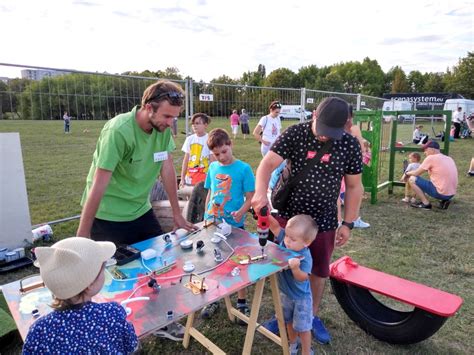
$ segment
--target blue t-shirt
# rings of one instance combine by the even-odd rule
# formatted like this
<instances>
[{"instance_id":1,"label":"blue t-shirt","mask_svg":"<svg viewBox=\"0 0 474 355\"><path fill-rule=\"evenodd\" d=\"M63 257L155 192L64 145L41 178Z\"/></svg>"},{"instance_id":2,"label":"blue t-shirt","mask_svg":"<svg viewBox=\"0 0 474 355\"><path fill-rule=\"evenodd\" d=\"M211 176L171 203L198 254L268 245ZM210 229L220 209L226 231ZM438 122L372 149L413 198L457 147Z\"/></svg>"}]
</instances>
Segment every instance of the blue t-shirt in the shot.
<instances>
[{"instance_id":1,"label":"blue t-shirt","mask_svg":"<svg viewBox=\"0 0 474 355\"><path fill-rule=\"evenodd\" d=\"M295 300L302 299L311 296L311 292L309 279L302 281L297 281L294 277L292 273L291 268L283 271L278 274L278 279L280 291L287 295L290 299ZM305 247L305 248L298 252L296 252L300 254L305 258L300 261L300 269L307 274L311 274L312 262L311 252L310 254L309 248ZM286 231L282 228L277 238L277 242L283 247L285 247L284 241L283 239Z\"/></svg>"},{"instance_id":2,"label":"blue t-shirt","mask_svg":"<svg viewBox=\"0 0 474 355\"><path fill-rule=\"evenodd\" d=\"M244 203L246 193L255 191L255 178L250 165L239 160L235 160L231 165L222 165L217 161L212 163L209 167L204 187L210 189L211 193L208 206L206 207L205 219L211 218L212 215L220 219L224 219L228 224L239 228L244 226L245 216L237 223L230 214L240 209Z\"/></svg>"},{"instance_id":3,"label":"blue t-shirt","mask_svg":"<svg viewBox=\"0 0 474 355\"><path fill-rule=\"evenodd\" d=\"M87 302L72 309L61 311L54 311L47 315L38 319L30 328L23 347L23 354L60 354L83 353L96 354L100 353L115 354L126 354L131 353L137 348L138 342L133 326L126 319L126 314L123 308L117 303L100 303Z\"/></svg>"}]
</instances>

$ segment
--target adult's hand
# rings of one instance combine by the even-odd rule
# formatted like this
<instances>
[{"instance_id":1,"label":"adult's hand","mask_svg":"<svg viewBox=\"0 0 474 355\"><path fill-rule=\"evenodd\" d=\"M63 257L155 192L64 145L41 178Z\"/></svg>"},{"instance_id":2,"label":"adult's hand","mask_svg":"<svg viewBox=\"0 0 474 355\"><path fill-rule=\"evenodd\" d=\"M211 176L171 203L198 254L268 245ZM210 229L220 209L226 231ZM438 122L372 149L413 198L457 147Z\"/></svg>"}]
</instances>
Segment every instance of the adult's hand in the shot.
<instances>
[{"instance_id":1,"label":"adult's hand","mask_svg":"<svg viewBox=\"0 0 474 355\"><path fill-rule=\"evenodd\" d=\"M266 206L269 206L269 201L266 193L258 193L256 192L253 197L251 201L251 204L255 212L258 214L260 213L260 209Z\"/></svg>"},{"instance_id":2,"label":"adult's hand","mask_svg":"<svg viewBox=\"0 0 474 355\"><path fill-rule=\"evenodd\" d=\"M346 226L342 225L341 226L337 228L336 232L335 241L335 246L339 247L342 246L347 243L348 240L351 234L351 230Z\"/></svg>"},{"instance_id":3,"label":"adult's hand","mask_svg":"<svg viewBox=\"0 0 474 355\"><path fill-rule=\"evenodd\" d=\"M178 229L182 228L188 231L198 230L198 227L190 222L186 221L186 219L181 215L179 214L174 216L174 227L173 231L175 231Z\"/></svg>"}]
</instances>

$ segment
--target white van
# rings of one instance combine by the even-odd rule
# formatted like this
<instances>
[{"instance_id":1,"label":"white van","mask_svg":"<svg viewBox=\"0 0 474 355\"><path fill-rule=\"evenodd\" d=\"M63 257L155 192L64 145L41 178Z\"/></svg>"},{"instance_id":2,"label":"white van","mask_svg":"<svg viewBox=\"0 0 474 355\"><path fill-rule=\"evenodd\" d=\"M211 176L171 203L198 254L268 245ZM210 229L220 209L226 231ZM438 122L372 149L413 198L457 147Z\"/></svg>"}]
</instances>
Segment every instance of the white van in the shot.
<instances>
[{"instance_id":1,"label":"white van","mask_svg":"<svg viewBox=\"0 0 474 355\"><path fill-rule=\"evenodd\" d=\"M302 114L303 110L302 110L300 105L283 105L281 106L280 117L282 119L301 119ZM308 111L304 110L304 115L306 120L307 119L311 118L312 114L310 111Z\"/></svg>"},{"instance_id":2,"label":"white van","mask_svg":"<svg viewBox=\"0 0 474 355\"><path fill-rule=\"evenodd\" d=\"M410 111L414 108L412 108L412 103L411 103L407 101L394 100L392 101L384 101L382 111ZM408 121L413 122L415 118L415 115L412 115L404 114L399 116L399 119L403 121L403 122ZM391 117L390 115L383 115L383 117L386 122L390 121Z\"/></svg>"},{"instance_id":3,"label":"white van","mask_svg":"<svg viewBox=\"0 0 474 355\"><path fill-rule=\"evenodd\" d=\"M456 109L461 106L463 114L464 113L466 113L467 118L470 114L474 114L474 100L464 99L447 99L445 102L443 110L452 111L453 113L458 110ZM444 114L442 119L446 120L446 116Z\"/></svg>"}]
</instances>

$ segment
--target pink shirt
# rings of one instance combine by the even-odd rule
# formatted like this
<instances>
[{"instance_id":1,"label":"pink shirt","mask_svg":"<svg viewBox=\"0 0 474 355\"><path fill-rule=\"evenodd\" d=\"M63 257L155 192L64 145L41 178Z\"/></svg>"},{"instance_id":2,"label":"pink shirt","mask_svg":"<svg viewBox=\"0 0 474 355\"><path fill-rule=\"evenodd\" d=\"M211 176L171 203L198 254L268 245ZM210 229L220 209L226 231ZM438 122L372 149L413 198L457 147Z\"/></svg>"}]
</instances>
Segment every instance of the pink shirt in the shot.
<instances>
[{"instance_id":1,"label":"pink shirt","mask_svg":"<svg viewBox=\"0 0 474 355\"><path fill-rule=\"evenodd\" d=\"M458 175L457 168L453 159L450 157L440 153L427 156L424 160L420 167L428 172L431 181L436 188L437 192L443 195L448 196L455 195L458 183Z\"/></svg>"},{"instance_id":2,"label":"pink shirt","mask_svg":"<svg viewBox=\"0 0 474 355\"><path fill-rule=\"evenodd\" d=\"M233 113L230 117L230 121L231 125L239 125L239 115L235 113Z\"/></svg>"}]
</instances>

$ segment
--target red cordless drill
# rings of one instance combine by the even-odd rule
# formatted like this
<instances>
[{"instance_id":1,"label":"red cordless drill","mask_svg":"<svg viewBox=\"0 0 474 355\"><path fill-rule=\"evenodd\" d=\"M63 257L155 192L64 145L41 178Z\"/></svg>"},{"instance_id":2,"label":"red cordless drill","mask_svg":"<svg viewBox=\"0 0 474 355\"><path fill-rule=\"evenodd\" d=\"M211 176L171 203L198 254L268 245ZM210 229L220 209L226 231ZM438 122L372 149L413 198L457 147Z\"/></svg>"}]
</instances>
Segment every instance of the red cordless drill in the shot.
<instances>
[{"instance_id":1,"label":"red cordless drill","mask_svg":"<svg viewBox=\"0 0 474 355\"><path fill-rule=\"evenodd\" d=\"M260 208L260 212L261 213L257 214L257 231L259 239L259 243L262 248L262 258L264 255L264 248L267 242L267 240L269 233L269 219L268 208L267 206Z\"/></svg>"}]
</instances>

